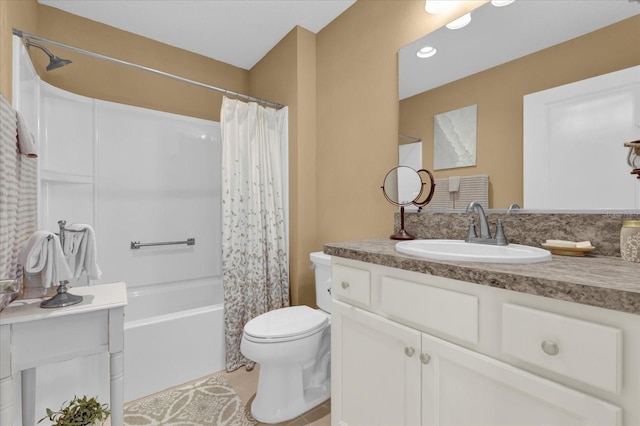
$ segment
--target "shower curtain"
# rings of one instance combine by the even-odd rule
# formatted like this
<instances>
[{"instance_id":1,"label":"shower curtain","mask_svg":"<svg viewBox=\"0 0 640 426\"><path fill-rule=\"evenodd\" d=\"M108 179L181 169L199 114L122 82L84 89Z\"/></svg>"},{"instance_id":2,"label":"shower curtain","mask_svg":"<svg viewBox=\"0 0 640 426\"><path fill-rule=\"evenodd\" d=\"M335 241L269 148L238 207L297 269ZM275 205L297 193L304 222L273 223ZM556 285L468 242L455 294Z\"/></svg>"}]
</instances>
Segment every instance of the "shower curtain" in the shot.
<instances>
[{"instance_id":1,"label":"shower curtain","mask_svg":"<svg viewBox=\"0 0 640 426\"><path fill-rule=\"evenodd\" d=\"M246 103L224 97L221 112L222 155L222 266L224 290L226 357L226 369L230 372L245 364L249 370L256 364L242 355L240 346L244 325L251 319L265 312L289 305L288 248L286 176L286 149L288 141L288 127L287 108L277 110L260 106L256 103Z\"/></svg>"}]
</instances>

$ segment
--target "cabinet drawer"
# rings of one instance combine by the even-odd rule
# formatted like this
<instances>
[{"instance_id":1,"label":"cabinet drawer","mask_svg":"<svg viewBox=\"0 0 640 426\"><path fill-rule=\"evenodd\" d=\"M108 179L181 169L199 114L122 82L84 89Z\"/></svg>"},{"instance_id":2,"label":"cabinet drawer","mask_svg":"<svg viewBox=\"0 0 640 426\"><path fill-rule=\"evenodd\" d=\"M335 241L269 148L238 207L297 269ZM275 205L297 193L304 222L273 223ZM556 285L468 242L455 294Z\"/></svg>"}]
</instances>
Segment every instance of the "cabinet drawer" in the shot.
<instances>
[{"instance_id":1,"label":"cabinet drawer","mask_svg":"<svg viewBox=\"0 0 640 426\"><path fill-rule=\"evenodd\" d=\"M512 304L504 304L502 311L502 352L531 364L610 392L620 393L622 372L622 331L616 328Z\"/></svg>"},{"instance_id":2,"label":"cabinet drawer","mask_svg":"<svg viewBox=\"0 0 640 426\"><path fill-rule=\"evenodd\" d=\"M478 344L478 300L476 296L386 276L381 281L381 308L387 313L400 321L407 321L411 325L426 331L439 333L474 344Z\"/></svg>"},{"instance_id":3,"label":"cabinet drawer","mask_svg":"<svg viewBox=\"0 0 640 426\"><path fill-rule=\"evenodd\" d=\"M370 272L366 270L334 264L332 267L332 296L343 300L355 302L365 306L370 306Z\"/></svg>"},{"instance_id":4,"label":"cabinet drawer","mask_svg":"<svg viewBox=\"0 0 640 426\"><path fill-rule=\"evenodd\" d=\"M93 354L107 350L109 342L108 317L108 311L103 310L91 312L17 323L13 325L12 342L12 363L14 371L33 367L47 363L60 361Z\"/></svg>"}]
</instances>

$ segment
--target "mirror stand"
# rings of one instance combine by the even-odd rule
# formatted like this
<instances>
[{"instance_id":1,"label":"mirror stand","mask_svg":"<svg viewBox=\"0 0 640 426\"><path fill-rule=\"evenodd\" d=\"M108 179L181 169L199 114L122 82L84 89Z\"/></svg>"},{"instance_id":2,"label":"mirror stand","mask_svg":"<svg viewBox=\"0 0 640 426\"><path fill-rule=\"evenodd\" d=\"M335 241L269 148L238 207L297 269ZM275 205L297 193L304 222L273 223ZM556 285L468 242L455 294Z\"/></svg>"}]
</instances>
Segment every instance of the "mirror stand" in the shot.
<instances>
[{"instance_id":1,"label":"mirror stand","mask_svg":"<svg viewBox=\"0 0 640 426\"><path fill-rule=\"evenodd\" d=\"M389 171L385 177L383 184L381 188L386 199L391 203L400 207L400 230L390 236L390 239L397 240L412 240L416 238L407 232L404 227L405 223L405 205L417 205L420 209L430 202L434 192L435 184L432 173L425 169L421 169L417 171L407 166L398 166ZM418 201L424 192L425 182L419 172L425 172L430 182L429 191L424 201Z\"/></svg>"},{"instance_id":2,"label":"mirror stand","mask_svg":"<svg viewBox=\"0 0 640 426\"><path fill-rule=\"evenodd\" d=\"M399 231L390 236L390 239L397 240L411 240L415 239L415 237L407 232L404 228L404 221L405 217L404 212L405 211L404 206L400 206L400 218L401 222Z\"/></svg>"}]
</instances>

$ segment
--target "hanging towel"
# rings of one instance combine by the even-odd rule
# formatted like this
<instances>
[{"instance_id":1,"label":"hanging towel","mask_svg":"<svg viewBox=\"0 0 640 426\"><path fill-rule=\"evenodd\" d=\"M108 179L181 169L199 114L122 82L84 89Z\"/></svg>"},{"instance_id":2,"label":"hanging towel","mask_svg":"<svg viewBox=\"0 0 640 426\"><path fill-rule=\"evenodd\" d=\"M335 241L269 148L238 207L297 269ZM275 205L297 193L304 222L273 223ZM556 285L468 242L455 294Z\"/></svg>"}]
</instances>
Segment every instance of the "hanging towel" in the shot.
<instances>
[{"instance_id":1,"label":"hanging towel","mask_svg":"<svg viewBox=\"0 0 640 426\"><path fill-rule=\"evenodd\" d=\"M489 175L475 175L473 176L466 176L461 178L459 191L453 195L454 197L453 201L455 209L466 209L469 204L473 201L478 201L485 209L489 208Z\"/></svg>"},{"instance_id":2,"label":"hanging towel","mask_svg":"<svg viewBox=\"0 0 640 426\"><path fill-rule=\"evenodd\" d=\"M74 278L79 278L85 271L90 279L99 279L101 276L101 271L97 263L95 232L93 228L87 224L70 224L65 227L65 231L78 231L76 232L65 232L64 253L67 259Z\"/></svg>"},{"instance_id":3,"label":"hanging towel","mask_svg":"<svg viewBox=\"0 0 640 426\"><path fill-rule=\"evenodd\" d=\"M488 208L489 182L489 175L476 175L474 176L465 176L445 178L435 180L436 186L433 198L430 203L426 208L433 209L465 209L471 201L479 201L483 207ZM458 187L455 186L457 182Z\"/></svg>"},{"instance_id":4,"label":"hanging towel","mask_svg":"<svg viewBox=\"0 0 640 426\"><path fill-rule=\"evenodd\" d=\"M30 158L36 158L37 156L36 148L35 144L35 140L32 134L29 130L23 118L19 112L16 112L16 118L17 140L18 149L20 154L25 155Z\"/></svg>"},{"instance_id":5,"label":"hanging towel","mask_svg":"<svg viewBox=\"0 0 640 426\"><path fill-rule=\"evenodd\" d=\"M63 253L58 236L53 233L46 231L35 231L24 245L18 256L18 263L24 266L25 273L41 273L42 287L49 288L52 284L56 286L62 281L71 279L73 275L70 270Z\"/></svg>"},{"instance_id":6,"label":"hanging towel","mask_svg":"<svg viewBox=\"0 0 640 426\"><path fill-rule=\"evenodd\" d=\"M428 209L435 210L450 209L454 208L451 199L452 195L448 189L448 181L447 177L442 179L436 179L434 184L436 184L434 193L430 203L425 207Z\"/></svg>"},{"instance_id":7,"label":"hanging towel","mask_svg":"<svg viewBox=\"0 0 640 426\"><path fill-rule=\"evenodd\" d=\"M21 275L17 259L22 246L37 229L37 198L38 194L37 173L37 158L31 158L26 155L22 155L19 146L17 132L17 111L11 106L2 93L0 93L0 264L1 278L17 278Z\"/></svg>"}]
</instances>

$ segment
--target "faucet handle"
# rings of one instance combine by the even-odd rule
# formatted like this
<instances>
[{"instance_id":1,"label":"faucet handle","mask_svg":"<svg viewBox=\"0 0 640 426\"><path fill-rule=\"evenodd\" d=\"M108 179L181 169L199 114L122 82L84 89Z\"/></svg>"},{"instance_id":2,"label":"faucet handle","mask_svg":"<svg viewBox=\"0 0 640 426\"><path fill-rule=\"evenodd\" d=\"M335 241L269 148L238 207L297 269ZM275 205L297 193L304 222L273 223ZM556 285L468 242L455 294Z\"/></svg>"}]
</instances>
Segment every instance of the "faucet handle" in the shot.
<instances>
[{"instance_id":1,"label":"faucet handle","mask_svg":"<svg viewBox=\"0 0 640 426\"><path fill-rule=\"evenodd\" d=\"M455 215L453 217L459 220L464 221L468 221L468 228L467 235L465 239L465 242L470 242L471 238L478 238L477 232L476 230L475 221L473 216L459 216Z\"/></svg>"},{"instance_id":2,"label":"faucet handle","mask_svg":"<svg viewBox=\"0 0 640 426\"><path fill-rule=\"evenodd\" d=\"M475 221L473 216L459 215L461 216L455 215L451 217L453 217L456 219L463 221L468 221L468 228L467 235L464 241L469 243L471 238L478 238L477 232L476 230Z\"/></svg>"},{"instance_id":3,"label":"faucet handle","mask_svg":"<svg viewBox=\"0 0 640 426\"><path fill-rule=\"evenodd\" d=\"M470 242L472 238L478 238L474 218L469 216L468 221L469 219L468 226L468 230L465 242Z\"/></svg>"},{"instance_id":4,"label":"faucet handle","mask_svg":"<svg viewBox=\"0 0 640 426\"><path fill-rule=\"evenodd\" d=\"M511 217L509 218L505 218L497 219L495 239L497 245L508 245L509 243L504 232L503 226L503 222L513 222L520 221L520 218Z\"/></svg>"}]
</instances>

